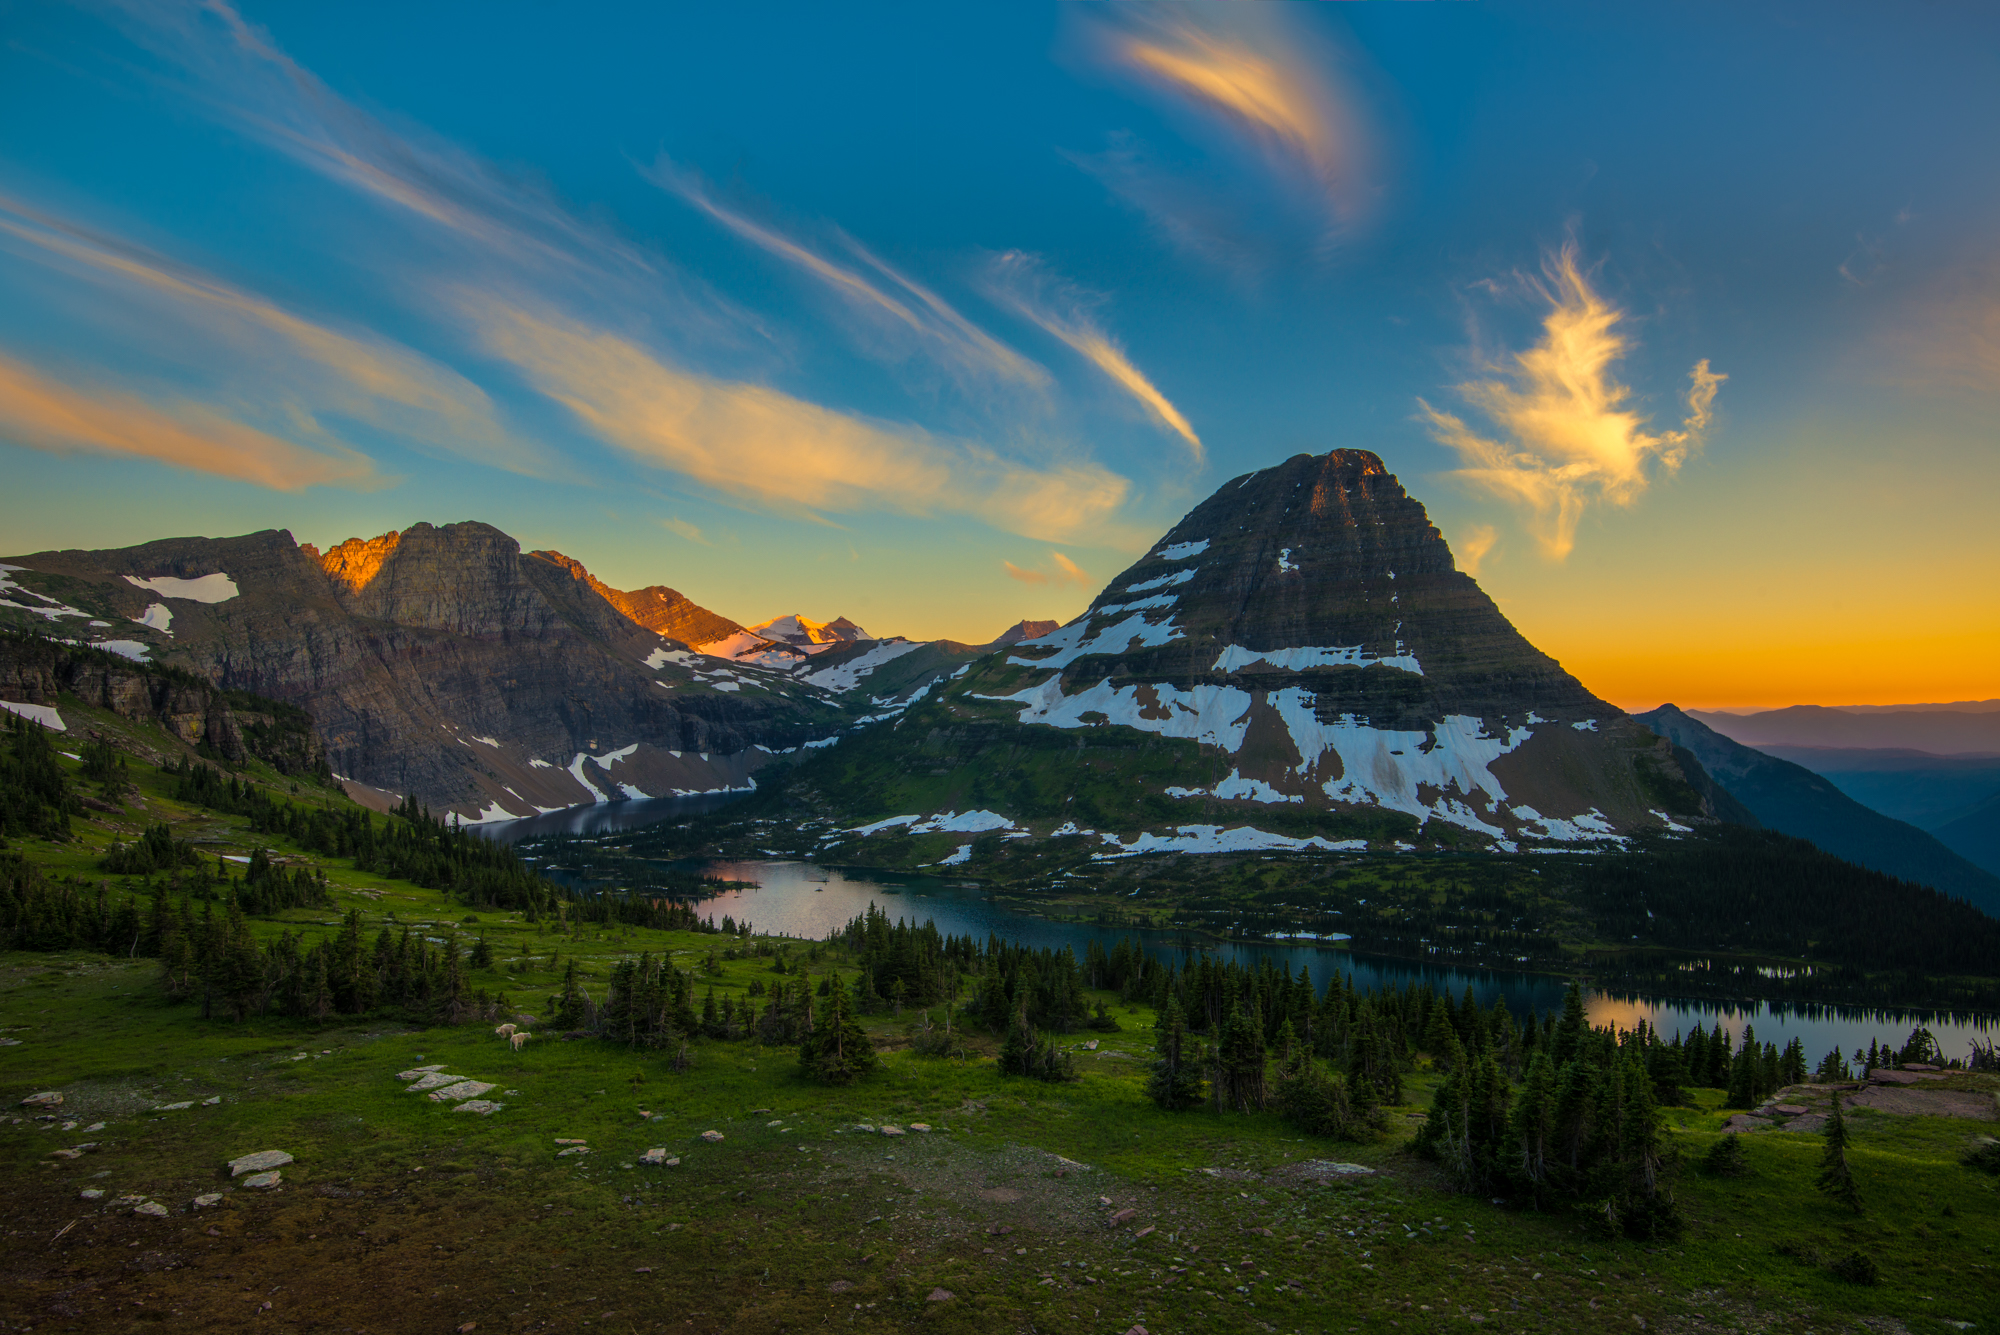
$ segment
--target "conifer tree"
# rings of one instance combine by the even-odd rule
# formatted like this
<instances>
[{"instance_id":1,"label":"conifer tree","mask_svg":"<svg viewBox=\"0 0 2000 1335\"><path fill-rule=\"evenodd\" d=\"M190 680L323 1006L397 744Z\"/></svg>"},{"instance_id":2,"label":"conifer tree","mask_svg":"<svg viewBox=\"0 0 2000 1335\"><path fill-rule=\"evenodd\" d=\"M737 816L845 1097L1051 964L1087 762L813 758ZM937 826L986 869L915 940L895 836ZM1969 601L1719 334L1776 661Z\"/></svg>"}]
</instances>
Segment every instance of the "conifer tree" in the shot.
<instances>
[{"instance_id":1,"label":"conifer tree","mask_svg":"<svg viewBox=\"0 0 2000 1335\"><path fill-rule=\"evenodd\" d=\"M1195 1106L1201 1101L1203 1081L1199 1056L1187 1032L1185 1015L1178 998L1170 993L1156 1029L1155 1056L1146 1092L1162 1109L1179 1110Z\"/></svg>"},{"instance_id":2,"label":"conifer tree","mask_svg":"<svg viewBox=\"0 0 2000 1335\"><path fill-rule=\"evenodd\" d=\"M1573 981L1566 993L1562 1014L1555 1027L1552 1055L1555 1064L1559 1070L1576 1057L1589 1030L1580 984Z\"/></svg>"},{"instance_id":3,"label":"conifer tree","mask_svg":"<svg viewBox=\"0 0 2000 1335\"><path fill-rule=\"evenodd\" d=\"M1859 1214L1862 1210L1857 1186L1847 1158L1848 1136L1839 1094L1832 1095L1832 1104L1823 1133L1825 1142L1820 1171L1816 1183L1819 1189Z\"/></svg>"},{"instance_id":4,"label":"conifer tree","mask_svg":"<svg viewBox=\"0 0 2000 1335\"><path fill-rule=\"evenodd\" d=\"M1530 1060L1521 1091L1515 1100L1509 1127L1510 1142L1517 1156L1513 1170L1539 1199L1556 1149L1556 1071L1548 1053L1537 1051Z\"/></svg>"},{"instance_id":5,"label":"conifer tree","mask_svg":"<svg viewBox=\"0 0 2000 1335\"><path fill-rule=\"evenodd\" d=\"M798 1045L802 1073L824 1084L848 1084L876 1066L879 1061L871 1042L854 1014L849 995L843 983L835 975L827 999L827 1003L814 1028Z\"/></svg>"},{"instance_id":6,"label":"conifer tree","mask_svg":"<svg viewBox=\"0 0 2000 1335\"><path fill-rule=\"evenodd\" d=\"M1214 1057L1214 1072L1211 1083L1217 1108L1247 1112L1263 1109L1267 1098L1266 1073L1266 1050L1261 1025L1239 1006L1231 1011L1225 1022Z\"/></svg>"}]
</instances>

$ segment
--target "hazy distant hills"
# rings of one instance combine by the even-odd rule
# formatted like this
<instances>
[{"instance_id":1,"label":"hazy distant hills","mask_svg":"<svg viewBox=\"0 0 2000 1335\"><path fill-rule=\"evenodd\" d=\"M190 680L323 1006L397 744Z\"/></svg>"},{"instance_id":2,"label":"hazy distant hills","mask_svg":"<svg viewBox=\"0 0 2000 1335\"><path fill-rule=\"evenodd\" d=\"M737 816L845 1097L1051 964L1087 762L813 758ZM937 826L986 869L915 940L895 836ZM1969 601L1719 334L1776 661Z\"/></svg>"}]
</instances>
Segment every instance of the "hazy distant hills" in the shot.
<instances>
[{"instance_id":1,"label":"hazy distant hills","mask_svg":"<svg viewBox=\"0 0 2000 1335\"><path fill-rule=\"evenodd\" d=\"M1790 760L1747 746L1707 726L1702 718L1668 705L1635 717L1662 736L1691 752L1708 772L1751 811L1760 825L1805 839L1846 860L1967 899L1988 912L2000 917L2000 878L1929 833L1862 804L1828 778Z\"/></svg>"},{"instance_id":2,"label":"hazy distant hills","mask_svg":"<svg viewBox=\"0 0 2000 1335\"><path fill-rule=\"evenodd\" d=\"M1782 746L1851 749L1906 749L1941 755L1977 753L2000 754L2000 710L1987 709L1982 703L1959 709L1902 709L1871 711L1804 705L1745 715L1694 710L1686 713L1722 735L1752 747Z\"/></svg>"}]
</instances>

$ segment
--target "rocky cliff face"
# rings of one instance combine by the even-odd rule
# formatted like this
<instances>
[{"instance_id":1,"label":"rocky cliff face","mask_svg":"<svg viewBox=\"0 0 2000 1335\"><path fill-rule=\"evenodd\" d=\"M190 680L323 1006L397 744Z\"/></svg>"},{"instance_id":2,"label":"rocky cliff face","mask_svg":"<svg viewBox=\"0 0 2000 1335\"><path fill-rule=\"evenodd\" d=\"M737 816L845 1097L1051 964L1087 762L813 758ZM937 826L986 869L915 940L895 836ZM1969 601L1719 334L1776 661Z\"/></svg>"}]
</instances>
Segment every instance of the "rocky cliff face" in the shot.
<instances>
[{"instance_id":1,"label":"rocky cliff face","mask_svg":"<svg viewBox=\"0 0 2000 1335\"><path fill-rule=\"evenodd\" d=\"M1100 837L1122 849L1357 847L1396 843L1495 848L1612 846L1630 834L1707 814L1670 746L1594 695L1521 636L1456 563L1422 508L1371 453L1345 450L1294 459L1229 482L1182 520L1066 627L985 659L901 724L901 752L885 737L813 762L812 770L845 771L818 792L864 794L887 816L911 812L914 819L975 806L1022 828Z\"/></svg>"},{"instance_id":2,"label":"rocky cliff face","mask_svg":"<svg viewBox=\"0 0 2000 1335\"><path fill-rule=\"evenodd\" d=\"M631 621L662 636L687 645L698 646L729 639L744 632L744 627L697 604L675 590L659 584L632 591L616 590L593 577L580 563L553 551L538 551L530 555L569 570L573 577L583 581Z\"/></svg>"},{"instance_id":3,"label":"rocky cliff face","mask_svg":"<svg viewBox=\"0 0 2000 1335\"><path fill-rule=\"evenodd\" d=\"M333 771L355 782L476 818L499 819L589 801L741 786L768 755L825 736L846 720L810 690L787 689L781 674L719 666L632 620L606 599L580 566L551 554L523 554L515 540L486 524L462 523L343 543L322 556L276 531L228 539L173 539L120 550L51 552L13 558L24 588L46 583L132 636L135 649L194 672L216 686L247 690L307 708L318 724ZM226 574L228 586L177 584Z\"/></svg>"},{"instance_id":4,"label":"rocky cliff face","mask_svg":"<svg viewBox=\"0 0 2000 1335\"><path fill-rule=\"evenodd\" d=\"M136 663L116 655L21 635L0 635L0 700L61 708L65 695L137 722L155 721L185 745L203 749L231 763L241 763L254 755L286 774L317 775L327 771L326 756L308 715L302 710L239 695L234 699L208 682L181 671Z\"/></svg>"}]
</instances>

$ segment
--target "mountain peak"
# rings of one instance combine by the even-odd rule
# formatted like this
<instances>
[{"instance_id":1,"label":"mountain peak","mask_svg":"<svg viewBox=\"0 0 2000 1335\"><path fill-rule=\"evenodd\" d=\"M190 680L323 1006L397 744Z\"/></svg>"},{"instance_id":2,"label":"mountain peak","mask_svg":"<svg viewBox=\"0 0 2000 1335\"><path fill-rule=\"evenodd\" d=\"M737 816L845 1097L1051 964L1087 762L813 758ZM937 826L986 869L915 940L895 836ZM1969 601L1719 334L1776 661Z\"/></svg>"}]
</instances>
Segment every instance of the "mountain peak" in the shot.
<instances>
[{"instance_id":1,"label":"mountain peak","mask_svg":"<svg viewBox=\"0 0 2000 1335\"><path fill-rule=\"evenodd\" d=\"M748 628L752 634L814 652L823 647L875 638L842 615L828 622L816 622L795 613L771 619Z\"/></svg>"}]
</instances>

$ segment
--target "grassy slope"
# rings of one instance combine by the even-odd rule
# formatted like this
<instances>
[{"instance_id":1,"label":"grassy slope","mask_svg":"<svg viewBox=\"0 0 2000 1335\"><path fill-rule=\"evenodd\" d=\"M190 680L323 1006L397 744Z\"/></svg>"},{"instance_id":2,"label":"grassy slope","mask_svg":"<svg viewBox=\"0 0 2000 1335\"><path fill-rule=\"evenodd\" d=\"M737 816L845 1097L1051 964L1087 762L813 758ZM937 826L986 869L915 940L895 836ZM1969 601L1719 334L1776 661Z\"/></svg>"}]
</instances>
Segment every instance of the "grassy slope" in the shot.
<instances>
[{"instance_id":1,"label":"grassy slope","mask_svg":"<svg viewBox=\"0 0 2000 1335\"><path fill-rule=\"evenodd\" d=\"M1189 1331L1435 1329L1475 1311L1505 1329L1731 1329L1836 1329L1860 1313L1901 1317L1913 1331L1996 1317L1997 1184L1954 1163L1977 1123L1857 1113L1855 1161L1871 1211L1855 1220L1810 1190L1819 1140L1763 1132L1748 1139L1753 1176L1720 1182L1687 1170L1676 1186L1694 1224L1686 1241L1660 1250L1598 1240L1582 1216L1520 1214L1440 1192L1428 1167L1397 1152L1405 1131L1376 1146L1304 1142L1276 1119L1159 1114L1141 1093L1151 1014L1125 1008L1074 1086L1049 1087L999 1078L976 1037L962 1062L890 1051L881 1072L844 1091L799 1082L788 1051L702 1043L690 1071L596 1042L535 1042L515 1055L483 1027L419 1030L387 1017L311 1029L275 1020L205 1024L159 997L151 962L18 954L0 956L0 1026L21 1045L0 1048L0 1089L8 1105L37 1089L65 1089L64 1115L106 1130L61 1132L30 1120L0 1127L7 1242L0 1310L10 1321L77 1330L228 1329L515 1330L562 1329L767 1331L836 1321L852 1329ZM537 956L534 974L474 977L530 1006L553 982L549 950L588 966L596 993L612 960L645 948L700 959L719 937L639 931L576 940L482 913L500 960ZM421 1061L500 1082L508 1108L489 1120L456 1114L402 1090L393 1073ZM327 864L339 907L441 924L460 916L433 893ZM189 1212L190 1197L225 1186L224 1159L268 1147L298 1155L279 1193L233 1192L216 1211ZM1776 1251L1779 1244L1869 1250L1886 1276L1880 1288L1858 1289ZM78 1200L83 1185L155 1196L174 1213L153 1221ZM1675 1142L1698 1157L1722 1121L1712 1092L1701 1109L1674 1111ZM80 846L27 850L53 867L87 868L108 834L79 820ZM1306 1158L1377 1165L1378 1176L1317 1185L1287 1171ZM151 811L214 830L232 821L176 810L142 772ZM717 989L743 990L768 960L727 962ZM890 1141L851 1128L923 1120L939 1129ZM656 1144L683 1158L676 1169L633 1168L636 1153ZM556 1159L555 1137L587 1137L593 1156ZM1140 1211L1127 1227L1110 1227L1100 1197ZM216 1095L221 1105L154 1114L155 1105ZM904 1023L879 1016L869 1026L893 1050ZM48 1150L90 1139L101 1147L71 1162ZM1442 1218L1449 1226L1407 1241L1403 1225ZM1432 1077L1416 1076L1410 1097L1427 1103Z\"/></svg>"}]
</instances>

